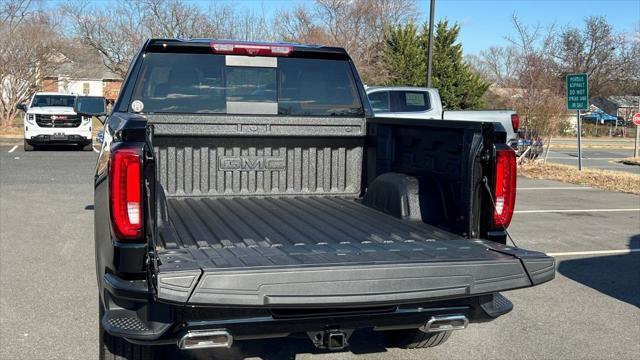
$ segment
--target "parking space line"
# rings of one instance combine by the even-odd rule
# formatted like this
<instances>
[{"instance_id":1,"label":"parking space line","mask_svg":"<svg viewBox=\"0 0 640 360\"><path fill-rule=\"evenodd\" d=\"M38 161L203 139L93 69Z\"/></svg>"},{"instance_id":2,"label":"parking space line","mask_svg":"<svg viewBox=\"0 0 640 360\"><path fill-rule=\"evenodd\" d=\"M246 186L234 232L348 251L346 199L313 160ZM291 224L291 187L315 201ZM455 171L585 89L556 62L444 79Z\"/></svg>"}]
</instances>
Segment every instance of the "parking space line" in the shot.
<instances>
[{"instance_id":1,"label":"parking space line","mask_svg":"<svg viewBox=\"0 0 640 360\"><path fill-rule=\"evenodd\" d=\"M639 247L634 249L609 250L589 251L565 252L551 253L547 253L547 255L556 257L567 256L593 255L602 255L623 254L627 254L636 252L640 252Z\"/></svg>"},{"instance_id":2,"label":"parking space line","mask_svg":"<svg viewBox=\"0 0 640 360\"><path fill-rule=\"evenodd\" d=\"M621 212L636 211L640 211L640 208L627 208L623 209L560 209L538 210L524 210L514 211L514 213L561 213L584 212Z\"/></svg>"},{"instance_id":3,"label":"parking space line","mask_svg":"<svg viewBox=\"0 0 640 360\"><path fill-rule=\"evenodd\" d=\"M621 157L583 157L583 160L607 160L605 161L614 160L618 160L623 158ZM548 159L559 160L577 160L577 156L575 157L548 157Z\"/></svg>"},{"instance_id":4,"label":"parking space line","mask_svg":"<svg viewBox=\"0 0 640 360\"><path fill-rule=\"evenodd\" d=\"M593 189L592 187L586 186L582 186L578 187L523 187L517 189L519 190L576 190Z\"/></svg>"},{"instance_id":5,"label":"parking space line","mask_svg":"<svg viewBox=\"0 0 640 360\"><path fill-rule=\"evenodd\" d=\"M94 152L99 153L100 153L100 151L94 147L92 147Z\"/></svg>"},{"instance_id":6,"label":"parking space line","mask_svg":"<svg viewBox=\"0 0 640 360\"><path fill-rule=\"evenodd\" d=\"M11 153L15 151L18 147L18 145L14 145L8 152L9 153Z\"/></svg>"}]
</instances>

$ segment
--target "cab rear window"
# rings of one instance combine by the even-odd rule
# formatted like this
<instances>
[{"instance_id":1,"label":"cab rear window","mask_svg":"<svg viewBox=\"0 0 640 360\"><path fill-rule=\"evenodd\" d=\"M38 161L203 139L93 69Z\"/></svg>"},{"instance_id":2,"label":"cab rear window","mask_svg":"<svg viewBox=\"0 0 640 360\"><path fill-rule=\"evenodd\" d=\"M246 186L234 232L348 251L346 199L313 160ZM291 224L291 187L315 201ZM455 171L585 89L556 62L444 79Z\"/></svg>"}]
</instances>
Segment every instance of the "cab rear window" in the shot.
<instances>
[{"instance_id":1,"label":"cab rear window","mask_svg":"<svg viewBox=\"0 0 640 360\"><path fill-rule=\"evenodd\" d=\"M386 90L374 91L368 95L372 108L375 113L400 113L423 112L431 109L428 93L422 91L400 90L394 90L390 91Z\"/></svg>"},{"instance_id":2,"label":"cab rear window","mask_svg":"<svg viewBox=\"0 0 640 360\"><path fill-rule=\"evenodd\" d=\"M150 53L145 54L141 70L131 100L143 102L141 113L149 113L253 114L264 115L320 116L358 116L364 113L349 63L343 60L276 57L248 57L229 55L181 53Z\"/></svg>"}]
</instances>

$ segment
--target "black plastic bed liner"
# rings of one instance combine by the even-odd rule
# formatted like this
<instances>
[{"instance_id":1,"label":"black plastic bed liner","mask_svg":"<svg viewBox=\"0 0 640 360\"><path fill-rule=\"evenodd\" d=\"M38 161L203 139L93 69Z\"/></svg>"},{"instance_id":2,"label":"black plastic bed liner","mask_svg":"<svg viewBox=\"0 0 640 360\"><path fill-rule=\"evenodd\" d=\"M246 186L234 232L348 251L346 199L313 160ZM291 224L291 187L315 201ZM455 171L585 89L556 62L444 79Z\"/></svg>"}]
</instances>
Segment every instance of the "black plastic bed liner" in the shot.
<instances>
[{"instance_id":1,"label":"black plastic bed liner","mask_svg":"<svg viewBox=\"0 0 640 360\"><path fill-rule=\"evenodd\" d=\"M166 301L195 304L238 306L306 306L393 303L466 296L529 286L553 279L555 266L554 259L540 253L516 249L489 242L464 239L426 224L402 220L370 208L352 199L337 197L237 197L233 198L168 198L169 223L159 229L164 248L159 251L158 298Z\"/></svg>"}]
</instances>

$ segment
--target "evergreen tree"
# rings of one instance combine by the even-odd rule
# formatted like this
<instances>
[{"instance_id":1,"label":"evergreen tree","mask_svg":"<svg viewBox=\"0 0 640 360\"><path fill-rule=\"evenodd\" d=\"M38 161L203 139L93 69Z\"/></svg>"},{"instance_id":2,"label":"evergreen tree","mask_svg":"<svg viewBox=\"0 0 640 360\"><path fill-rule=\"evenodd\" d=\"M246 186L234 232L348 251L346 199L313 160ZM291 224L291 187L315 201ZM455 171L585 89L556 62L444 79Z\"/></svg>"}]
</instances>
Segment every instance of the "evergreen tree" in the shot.
<instances>
[{"instance_id":1,"label":"evergreen tree","mask_svg":"<svg viewBox=\"0 0 640 360\"><path fill-rule=\"evenodd\" d=\"M418 27L413 23L388 29L385 39L385 45L383 55L383 60L392 74L390 84L398 84L412 86L423 86L426 82L426 65L424 48L420 42L415 40L421 36L418 32Z\"/></svg>"},{"instance_id":2,"label":"evergreen tree","mask_svg":"<svg viewBox=\"0 0 640 360\"><path fill-rule=\"evenodd\" d=\"M476 74L463 59L462 45L456 42L461 28L458 24L450 26L447 20L442 20L437 23L434 36L432 82L433 86L439 90L443 105L448 109L457 109L480 108L484 105L481 98L490 85ZM428 23L423 27L422 32L418 33L416 25L411 23L406 25L393 28L388 30L384 50L384 61L391 74L389 85L403 85L426 86L426 52L428 41Z\"/></svg>"},{"instance_id":3,"label":"evergreen tree","mask_svg":"<svg viewBox=\"0 0 640 360\"><path fill-rule=\"evenodd\" d=\"M483 106L481 98L488 88L490 84L479 77L479 75L473 72L470 67L463 59L462 44L456 43L460 31L460 27L457 23L450 27L447 20L442 20L437 23L434 36L433 66L433 76L432 80L433 86L439 90L443 105L450 109L456 109L479 108ZM423 32L428 34L428 30Z\"/></svg>"}]
</instances>

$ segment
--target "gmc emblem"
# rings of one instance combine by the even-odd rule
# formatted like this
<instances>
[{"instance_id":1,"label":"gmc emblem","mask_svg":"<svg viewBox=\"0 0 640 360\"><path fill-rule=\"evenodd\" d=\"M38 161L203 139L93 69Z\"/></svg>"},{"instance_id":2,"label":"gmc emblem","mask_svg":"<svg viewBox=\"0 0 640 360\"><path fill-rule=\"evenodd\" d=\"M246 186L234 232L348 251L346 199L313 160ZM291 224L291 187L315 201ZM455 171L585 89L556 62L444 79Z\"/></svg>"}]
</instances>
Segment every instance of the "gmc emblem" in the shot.
<instances>
[{"instance_id":1,"label":"gmc emblem","mask_svg":"<svg viewBox=\"0 0 640 360\"><path fill-rule=\"evenodd\" d=\"M284 157L262 156L224 156L219 157L218 168L219 170L228 171L250 171L271 170L275 171L280 170L284 170L286 167L286 161Z\"/></svg>"}]
</instances>

